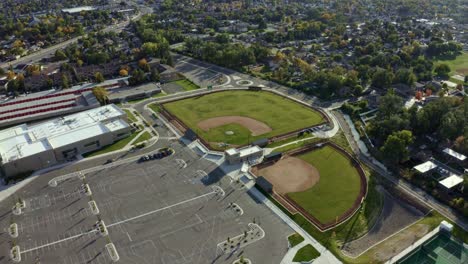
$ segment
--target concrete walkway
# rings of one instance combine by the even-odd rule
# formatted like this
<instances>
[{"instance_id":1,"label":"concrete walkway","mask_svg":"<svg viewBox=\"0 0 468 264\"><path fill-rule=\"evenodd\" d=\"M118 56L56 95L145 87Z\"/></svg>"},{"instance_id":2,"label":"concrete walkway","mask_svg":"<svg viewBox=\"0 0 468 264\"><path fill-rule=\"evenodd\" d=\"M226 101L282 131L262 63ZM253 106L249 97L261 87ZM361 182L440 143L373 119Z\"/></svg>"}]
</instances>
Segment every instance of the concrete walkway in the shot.
<instances>
[{"instance_id":1,"label":"concrete walkway","mask_svg":"<svg viewBox=\"0 0 468 264\"><path fill-rule=\"evenodd\" d=\"M283 258L280 264L288 264L295 263L293 260L297 252L303 247L309 244L308 243L305 239L304 241L289 249Z\"/></svg>"},{"instance_id":2,"label":"concrete walkway","mask_svg":"<svg viewBox=\"0 0 468 264\"><path fill-rule=\"evenodd\" d=\"M268 199L259 191L254 187L250 189L249 188L249 192L269 208L289 226L296 232L305 238L304 243L313 245L312 246L322 255L314 261L314 264L321 264L342 263L329 251L317 241L310 235L306 232L295 222L291 219L282 211Z\"/></svg>"},{"instance_id":3,"label":"concrete walkway","mask_svg":"<svg viewBox=\"0 0 468 264\"><path fill-rule=\"evenodd\" d=\"M278 149L287 146L299 143L303 141L309 140L317 137L313 136L312 136L310 137L304 138L291 142L275 147L271 148L265 148L264 151L265 151L264 154L267 155L274 151L276 149Z\"/></svg>"}]
</instances>

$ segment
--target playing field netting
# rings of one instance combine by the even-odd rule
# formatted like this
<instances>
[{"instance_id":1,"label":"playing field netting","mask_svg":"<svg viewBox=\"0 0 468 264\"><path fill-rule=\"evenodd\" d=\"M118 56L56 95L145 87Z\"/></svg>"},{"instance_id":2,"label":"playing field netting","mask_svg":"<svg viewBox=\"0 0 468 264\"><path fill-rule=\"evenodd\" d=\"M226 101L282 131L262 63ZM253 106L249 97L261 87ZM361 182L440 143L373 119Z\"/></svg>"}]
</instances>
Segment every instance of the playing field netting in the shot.
<instances>
[{"instance_id":1,"label":"playing field netting","mask_svg":"<svg viewBox=\"0 0 468 264\"><path fill-rule=\"evenodd\" d=\"M450 237L444 234L438 234L433 238L423 244L420 248L409 255L398 263L405 264L464 264L468 263L468 249L461 243L451 239Z\"/></svg>"}]
</instances>

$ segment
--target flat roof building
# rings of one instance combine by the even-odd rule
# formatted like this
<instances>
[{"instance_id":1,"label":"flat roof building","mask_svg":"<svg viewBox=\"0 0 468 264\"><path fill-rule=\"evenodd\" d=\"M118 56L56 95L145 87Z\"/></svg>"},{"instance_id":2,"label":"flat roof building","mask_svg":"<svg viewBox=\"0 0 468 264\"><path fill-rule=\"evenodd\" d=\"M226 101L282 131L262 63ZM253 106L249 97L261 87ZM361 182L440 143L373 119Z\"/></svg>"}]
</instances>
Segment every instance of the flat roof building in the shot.
<instances>
[{"instance_id":1,"label":"flat roof building","mask_svg":"<svg viewBox=\"0 0 468 264\"><path fill-rule=\"evenodd\" d=\"M2 165L2 175L8 177L21 173L28 172L47 167L67 160L81 154L93 151L110 144L130 134L131 128L126 121L126 113L114 105L107 105L105 106L31 125L23 124L0 131L0 154Z\"/></svg>"},{"instance_id":2,"label":"flat roof building","mask_svg":"<svg viewBox=\"0 0 468 264\"><path fill-rule=\"evenodd\" d=\"M245 162L249 162L257 160L263 157L263 149L257 146L251 146L239 149L232 148L225 151L225 155L226 159L229 164L235 164Z\"/></svg>"},{"instance_id":3,"label":"flat roof building","mask_svg":"<svg viewBox=\"0 0 468 264\"><path fill-rule=\"evenodd\" d=\"M13 99L4 100L0 102L0 127L5 127L14 125L53 117L82 111L101 106L90 89L85 89L73 88L71 89L58 91L52 90L35 93L24 96L17 97Z\"/></svg>"}]
</instances>

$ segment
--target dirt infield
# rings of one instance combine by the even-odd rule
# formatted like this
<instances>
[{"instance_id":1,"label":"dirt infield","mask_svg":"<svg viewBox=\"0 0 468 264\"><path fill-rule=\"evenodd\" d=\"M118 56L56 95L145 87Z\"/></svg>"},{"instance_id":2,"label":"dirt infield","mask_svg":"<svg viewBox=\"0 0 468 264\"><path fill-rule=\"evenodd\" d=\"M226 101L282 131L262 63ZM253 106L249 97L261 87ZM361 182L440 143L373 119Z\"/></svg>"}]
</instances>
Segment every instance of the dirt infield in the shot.
<instances>
[{"instance_id":1,"label":"dirt infield","mask_svg":"<svg viewBox=\"0 0 468 264\"><path fill-rule=\"evenodd\" d=\"M255 119L246 117L238 116L224 116L220 117L217 117L206 119L198 123L197 126L207 132L209 129L218 127L224 125L235 123L240 125L246 128L251 131L253 136L261 135L272 131L272 129L266 124L262 122Z\"/></svg>"},{"instance_id":2,"label":"dirt infield","mask_svg":"<svg viewBox=\"0 0 468 264\"><path fill-rule=\"evenodd\" d=\"M318 171L315 167L299 158L291 157L287 157L277 162L273 165L259 170L256 174L264 177L273 184L275 191L280 194L305 191L315 185L320 180L320 175Z\"/></svg>"}]
</instances>

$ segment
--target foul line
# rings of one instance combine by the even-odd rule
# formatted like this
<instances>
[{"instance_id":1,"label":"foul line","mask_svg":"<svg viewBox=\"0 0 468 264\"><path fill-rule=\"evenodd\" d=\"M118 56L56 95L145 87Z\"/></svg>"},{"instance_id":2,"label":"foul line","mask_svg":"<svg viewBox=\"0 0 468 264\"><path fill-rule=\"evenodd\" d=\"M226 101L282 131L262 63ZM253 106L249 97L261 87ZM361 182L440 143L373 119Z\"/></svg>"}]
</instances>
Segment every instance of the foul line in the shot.
<instances>
[{"instance_id":1,"label":"foul line","mask_svg":"<svg viewBox=\"0 0 468 264\"><path fill-rule=\"evenodd\" d=\"M174 204L161 208L142 214L134 217L130 218L117 222L107 225L107 227L110 227L121 224L138 219L164 210L183 204L189 202L199 199L206 196L211 195L216 193L217 192L213 191L212 192L202 195Z\"/></svg>"}]
</instances>

